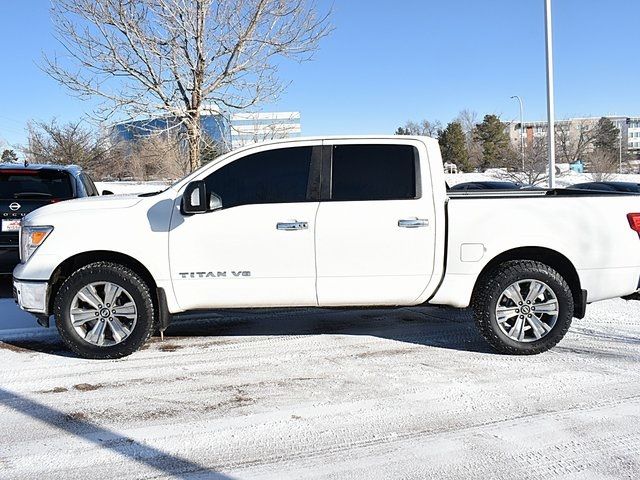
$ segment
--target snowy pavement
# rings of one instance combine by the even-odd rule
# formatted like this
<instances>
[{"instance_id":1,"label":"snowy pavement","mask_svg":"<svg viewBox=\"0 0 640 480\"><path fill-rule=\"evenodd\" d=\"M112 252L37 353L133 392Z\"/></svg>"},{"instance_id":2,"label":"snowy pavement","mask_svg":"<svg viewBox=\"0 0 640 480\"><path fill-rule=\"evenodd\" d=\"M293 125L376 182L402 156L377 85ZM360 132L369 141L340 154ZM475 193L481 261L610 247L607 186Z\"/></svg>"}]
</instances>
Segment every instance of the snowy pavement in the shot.
<instances>
[{"instance_id":1,"label":"snowy pavement","mask_svg":"<svg viewBox=\"0 0 640 480\"><path fill-rule=\"evenodd\" d=\"M491 354L476 332L468 312L431 308L284 311L261 314L244 311L174 324L164 342L154 338L145 350L118 361L91 361L75 358L63 349L54 329L0 331L0 479L218 478L251 479L528 478L640 478L640 303L615 300L590 306L588 318L575 322L567 337L552 352L532 357L514 357Z\"/></svg>"}]
</instances>

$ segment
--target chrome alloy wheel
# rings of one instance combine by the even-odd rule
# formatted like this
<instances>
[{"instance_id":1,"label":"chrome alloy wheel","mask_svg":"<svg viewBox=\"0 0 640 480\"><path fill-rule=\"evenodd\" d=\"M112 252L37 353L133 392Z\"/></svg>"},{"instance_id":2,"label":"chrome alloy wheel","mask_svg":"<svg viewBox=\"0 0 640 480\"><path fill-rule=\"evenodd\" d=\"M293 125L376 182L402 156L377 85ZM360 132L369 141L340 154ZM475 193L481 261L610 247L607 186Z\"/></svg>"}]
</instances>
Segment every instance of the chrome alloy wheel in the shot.
<instances>
[{"instance_id":1,"label":"chrome alloy wheel","mask_svg":"<svg viewBox=\"0 0 640 480\"><path fill-rule=\"evenodd\" d=\"M513 340L526 343L539 340L547 335L553 328L557 321L559 313L559 305L556 295L548 285L538 280L526 279L515 282L503 291L498 300L496 307L496 319L499 327L503 333Z\"/></svg>"},{"instance_id":2,"label":"chrome alloy wheel","mask_svg":"<svg viewBox=\"0 0 640 480\"><path fill-rule=\"evenodd\" d=\"M94 345L104 347L116 345L127 339L135 327L138 316L136 305L131 295L121 286L108 282L96 282L85 286L74 296L70 309L70 318L75 331L87 342Z\"/></svg>"}]
</instances>

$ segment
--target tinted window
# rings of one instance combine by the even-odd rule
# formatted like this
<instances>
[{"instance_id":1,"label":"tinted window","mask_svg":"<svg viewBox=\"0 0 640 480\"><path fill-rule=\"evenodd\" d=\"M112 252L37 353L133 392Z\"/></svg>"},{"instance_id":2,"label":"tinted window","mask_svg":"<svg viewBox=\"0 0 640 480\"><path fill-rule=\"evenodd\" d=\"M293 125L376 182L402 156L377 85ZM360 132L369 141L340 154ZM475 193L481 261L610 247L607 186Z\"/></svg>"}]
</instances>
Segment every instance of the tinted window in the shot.
<instances>
[{"instance_id":1,"label":"tinted window","mask_svg":"<svg viewBox=\"0 0 640 480\"><path fill-rule=\"evenodd\" d=\"M70 176L66 172L51 170L0 170L0 198L6 199L27 198L42 198L67 199L73 197L73 190Z\"/></svg>"},{"instance_id":2,"label":"tinted window","mask_svg":"<svg viewBox=\"0 0 640 480\"><path fill-rule=\"evenodd\" d=\"M247 156L226 165L207 177L206 182L209 191L218 194L222 200L223 208L249 204L280 203L305 202L308 198L307 194L312 151L312 147L294 147L263 152Z\"/></svg>"},{"instance_id":3,"label":"tinted window","mask_svg":"<svg viewBox=\"0 0 640 480\"><path fill-rule=\"evenodd\" d=\"M84 186L85 189L88 196L97 196L98 194L97 190L93 182L89 176L83 173L81 173L80 177Z\"/></svg>"},{"instance_id":4,"label":"tinted window","mask_svg":"<svg viewBox=\"0 0 640 480\"><path fill-rule=\"evenodd\" d=\"M332 199L344 201L357 200L375 200L408 199L416 198L416 157L415 150L412 146L388 145L347 145L333 147L332 182Z\"/></svg>"}]
</instances>

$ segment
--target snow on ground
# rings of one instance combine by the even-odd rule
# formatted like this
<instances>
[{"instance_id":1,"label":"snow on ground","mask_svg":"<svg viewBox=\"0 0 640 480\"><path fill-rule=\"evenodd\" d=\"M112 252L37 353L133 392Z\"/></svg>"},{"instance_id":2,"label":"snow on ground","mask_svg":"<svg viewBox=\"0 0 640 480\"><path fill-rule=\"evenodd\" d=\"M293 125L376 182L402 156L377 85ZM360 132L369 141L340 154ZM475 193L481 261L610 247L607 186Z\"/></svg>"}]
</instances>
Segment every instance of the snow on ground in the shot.
<instances>
[{"instance_id":1,"label":"snow on ground","mask_svg":"<svg viewBox=\"0 0 640 480\"><path fill-rule=\"evenodd\" d=\"M640 303L614 300L589 306L587 318L576 321L565 339L554 350L531 358L492 354L478 335L467 311L433 308L279 311L263 314L245 311L174 323L163 343L155 337L144 350L118 361L92 361L76 358L63 348L54 329L0 331L0 477L10 479L110 479L114 478L247 479L423 479L427 478L566 479L640 478Z\"/></svg>"},{"instance_id":2,"label":"snow on ground","mask_svg":"<svg viewBox=\"0 0 640 480\"><path fill-rule=\"evenodd\" d=\"M445 174L447 183L451 186L461 183L466 182L493 180L504 180L500 175L499 171L495 170L484 173L471 173ZM572 171L570 172L564 172L556 177L556 183L557 187L566 187L574 184L594 181L592 175L587 173L577 173ZM613 174L606 180L611 181L618 181L640 183L640 174Z\"/></svg>"}]
</instances>

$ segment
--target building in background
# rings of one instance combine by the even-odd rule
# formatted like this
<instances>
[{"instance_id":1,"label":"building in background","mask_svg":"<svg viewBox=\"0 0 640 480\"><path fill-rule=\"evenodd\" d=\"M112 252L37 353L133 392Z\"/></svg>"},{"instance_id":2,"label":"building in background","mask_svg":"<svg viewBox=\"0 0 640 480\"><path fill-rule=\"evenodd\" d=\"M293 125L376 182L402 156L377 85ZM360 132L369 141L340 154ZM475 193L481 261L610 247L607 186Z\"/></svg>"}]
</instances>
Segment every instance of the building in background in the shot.
<instances>
[{"instance_id":1,"label":"building in background","mask_svg":"<svg viewBox=\"0 0 640 480\"><path fill-rule=\"evenodd\" d=\"M284 138L297 137L301 135L301 117L300 112L257 112L255 113L237 113L232 115L230 125L231 144L233 149L250 144L264 141Z\"/></svg>"},{"instance_id":2,"label":"building in background","mask_svg":"<svg viewBox=\"0 0 640 480\"><path fill-rule=\"evenodd\" d=\"M179 116L165 116L153 118L128 121L116 124L111 127L111 135L114 140L125 141L134 141L162 134L171 135L185 132ZM215 108L204 108L201 114L201 123L203 131L212 141L221 143L230 142L231 137L229 127L229 123L223 115Z\"/></svg>"},{"instance_id":3,"label":"building in background","mask_svg":"<svg viewBox=\"0 0 640 480\"><path fill-rule=\"evenodd\" d=\"M230 116L222 114L216 109L212 107L203 109L201 116L201 123L203 131L209 140L222 145L224 149L234 149L249 144L268 140L301 136L300 112L269 112L237 113ZM128 121L113 125L109 130L113 141L126 141L131 142L157 135L173 135L185 132L179 116L166 116L161 117Z\"/></svg>"},{"instance_id":4,"label":"building in background","mask_svg":"<svg viewBox=\"0 0 640 480\"><path fill-rule=\"evenodd\" d=\"M621 131L621 147L623 150L636 155L640 155L640 117L612 116L605 116ZM572 140L577 140L582 127L593 128L602 117L578 117L565 120L556 121L556 128L563 128L567 129L568 134ZM524 122L525 145L531 145L534 139L547 136L547 121ZM515 145L519 145L521 131L519 122L511 122L507 124L510 138Z\"/></svg>"}]
</instances>

